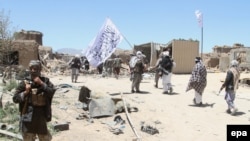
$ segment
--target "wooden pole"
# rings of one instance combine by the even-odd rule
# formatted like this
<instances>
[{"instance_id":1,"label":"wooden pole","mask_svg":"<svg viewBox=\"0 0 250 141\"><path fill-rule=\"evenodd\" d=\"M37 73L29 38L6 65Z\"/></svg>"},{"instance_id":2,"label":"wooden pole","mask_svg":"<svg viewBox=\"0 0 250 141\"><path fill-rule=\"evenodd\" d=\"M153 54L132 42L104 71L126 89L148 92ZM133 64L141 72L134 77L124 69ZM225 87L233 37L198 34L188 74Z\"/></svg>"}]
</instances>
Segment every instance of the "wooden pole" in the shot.
<instances>
[{"instance_id":1,"label":"wooden pole","mask_svg":"<svg viewBox=\"0 0 250 141\"><path fill-rule=\"evenodd\" d=\"M23 140L22 136L18 134L13 133L8 131L2 130L0 128L0 134L1 134L13 137L18 139Z\"/></svg>"},{"instance_id":2,"label":"wooden pole","mask_svg":"<svg viewBox=\"0 0 250 141\"><path fill-rule=\"evenodd\" d=\"M141 137L140 137L135 129L135 128L129 115L127 108L125 99L123 97L123 93L121 93L121 97L123 101L125 111L126 115L126 116L133 131L136 136L136 140L139 141L141 141Z\"/></svg>"}]
</instances>

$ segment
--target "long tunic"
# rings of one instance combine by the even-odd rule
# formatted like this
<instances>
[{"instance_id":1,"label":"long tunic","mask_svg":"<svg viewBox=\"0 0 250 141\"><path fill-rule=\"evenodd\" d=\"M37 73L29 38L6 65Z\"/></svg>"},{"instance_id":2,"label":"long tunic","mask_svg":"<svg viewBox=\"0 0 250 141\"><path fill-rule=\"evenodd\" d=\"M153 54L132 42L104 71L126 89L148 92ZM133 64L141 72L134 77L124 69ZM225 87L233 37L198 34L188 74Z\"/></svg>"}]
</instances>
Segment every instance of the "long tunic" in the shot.
<instances>
[{"instance_id":1,"label":"long tunic","mask_svg":"<svg viewBox=\"0 0 250 141\"><path fill-rule=\"evenodd\" d=\"M196 63L193 69L192 74L189 80L188 86L187 87L186 92L192 89L193 89L198 92L198 93L202 95L207 84L207 72L205 67L201 62L197 62L199 63Z\"/></svg>"}]
</instances>

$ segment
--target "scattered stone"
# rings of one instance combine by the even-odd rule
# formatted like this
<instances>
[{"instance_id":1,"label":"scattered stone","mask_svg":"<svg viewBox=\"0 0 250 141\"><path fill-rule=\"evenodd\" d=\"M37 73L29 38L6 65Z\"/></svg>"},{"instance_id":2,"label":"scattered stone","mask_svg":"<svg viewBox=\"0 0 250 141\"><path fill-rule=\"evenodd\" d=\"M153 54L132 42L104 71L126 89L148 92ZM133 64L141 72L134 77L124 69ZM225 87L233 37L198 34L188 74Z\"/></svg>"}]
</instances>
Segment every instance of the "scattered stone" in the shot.
<instances>
[{"instance_id":1,"label":"scattered stone","mask_svg":"<svg viewBox=\"0 0 250 141\"><path fill-rule=\"evenodd\" d=\"M67 123L63 123L65 124L53 124L53 129L56 131L60 131L69 130L69 124Z\"/></svg>"}]
</instances>

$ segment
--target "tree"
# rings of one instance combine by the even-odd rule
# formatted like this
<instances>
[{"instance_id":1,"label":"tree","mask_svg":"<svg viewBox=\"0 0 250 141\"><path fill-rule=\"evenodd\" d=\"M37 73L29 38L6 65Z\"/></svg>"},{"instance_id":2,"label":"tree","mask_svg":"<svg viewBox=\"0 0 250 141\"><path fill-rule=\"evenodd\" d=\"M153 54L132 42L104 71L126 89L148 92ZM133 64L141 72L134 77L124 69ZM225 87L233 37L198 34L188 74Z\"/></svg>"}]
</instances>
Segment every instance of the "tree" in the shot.
<instances>
[{"instance_id":1,"label":"tree","mask_svg":"<svg viewBox=\"0 0 250 141\"><path fill-rule=\"evenodd\" d=\"M5 15L5 13L3 9L1 12L0 10L0 65L6 64L8 65L12 64L10 62L10 55L12 50L13 42L13 33L10 29L11 22L9 16L10 15ZM3 94L0 94L0 108L2 108L2 98Z\"/></svg>"},{"instance_id":2,"label":"tree","mask_svg":"<svg viewBox=\"0 0 250 141\"><path fill-rule=\"evenodd\" d=\"M13 45L14 33L13 35L14 28L10 29L12 28L10 27L12 23L10 20L10 18L9 14L6 15L4 10L0 11L0 64L3 64L10 65L10 55L12 51Z\"/></svg>"}]
</instances>

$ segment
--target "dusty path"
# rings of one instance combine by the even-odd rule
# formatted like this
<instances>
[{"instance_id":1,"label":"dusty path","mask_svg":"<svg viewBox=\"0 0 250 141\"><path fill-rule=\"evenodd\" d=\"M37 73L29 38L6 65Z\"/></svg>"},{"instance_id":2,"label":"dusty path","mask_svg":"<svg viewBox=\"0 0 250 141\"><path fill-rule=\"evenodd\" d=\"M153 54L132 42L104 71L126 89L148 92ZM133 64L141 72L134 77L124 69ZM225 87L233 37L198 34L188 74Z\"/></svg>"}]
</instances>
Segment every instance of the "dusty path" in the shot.
<instances>
[{"instance_id":1,"label":"dusty path","mask_svg":"<svg viewBox=\"0 0 250 141\"><path fill-rule=\"evenodd\" d=\"M204 107L197 107L193 106L192 100L194 96L194 92L193 90L186 93L185 91L190 75L173 75L172 80L174 87L174 94L170 95L162 94L162 86L160 82L158 90L153 86L154 82L153 78L145 78L141 84L141 91L146 92L142 94L130 94L131 88L130 90L131 83L127 77L123 77L119 79L111 78L101 78L97 76L85 76L81 75L79 79L79 83L71 83L70 76L51 76L50 79L55 85L62 84L69 84L75 86L82 86L84 85L95 91L103 92L105 94L111 94L111 96L120 98L122 97L118 94L123 91L125 100L133 107L137 107L140 111L130 113L130 116L138 133L142 138L143 141L163 141L167 140L172 141L226 141L226 128L227 124L250 124L250 88L241 86L237 92L237 96L235 102L239 110L238 114L235 116L228 115L225 111L227 107L223 95L216 95L221 85L221 80L224 80L226 73L208 73L208 83L203 98ZM112 140L121 141L130 141L135 138L135 136L127 121L125 113L118 114L126 121L124 132L123 134L116 135L109 131L109 126L104 123L109 123L113 121L114 117L110 117L94 119L92 124L85 119L81 120L76 120L76 117L83 112L82 110L77 108L78 98L78 91L70 88L67 93L63 93L57 92L53 101L53 113L54 117L52 122L56 121L60 123L69 122L69 130L60 132L53 137L53 141L108 141ZM159 134L151 135L140 130L141 122L144 122L155 127L159 130ZM248 74L242 74L241 79L250 75Z\"/></svg>"}]
</instances>

